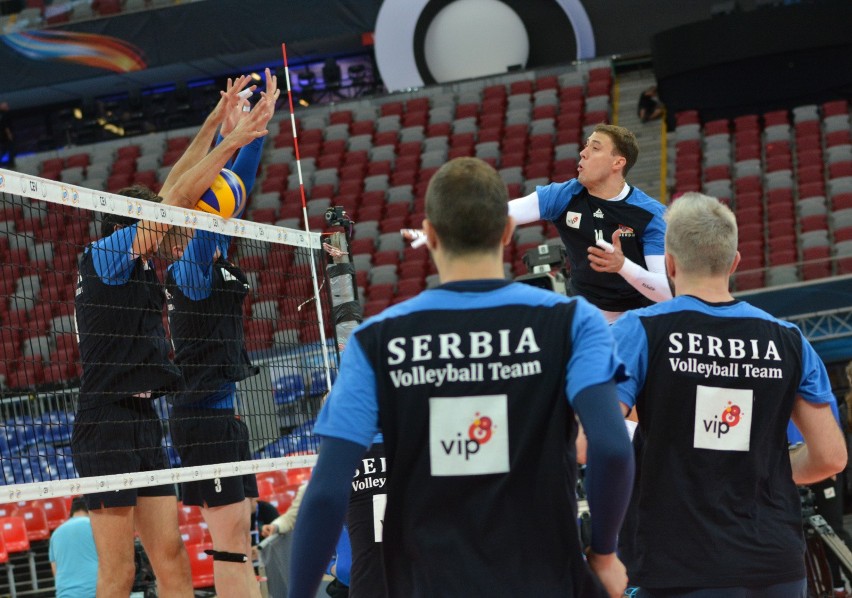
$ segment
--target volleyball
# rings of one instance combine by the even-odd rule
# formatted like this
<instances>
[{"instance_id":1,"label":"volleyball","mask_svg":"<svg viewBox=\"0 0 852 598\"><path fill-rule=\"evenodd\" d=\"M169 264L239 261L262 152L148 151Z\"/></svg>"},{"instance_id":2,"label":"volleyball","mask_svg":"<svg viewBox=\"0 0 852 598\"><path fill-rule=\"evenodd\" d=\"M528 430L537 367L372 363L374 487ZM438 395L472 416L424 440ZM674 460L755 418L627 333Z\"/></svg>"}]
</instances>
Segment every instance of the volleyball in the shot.
<instances>
[{"instance_id":1,"label":"volleyball","mask_svg":"<svg viewBox=\"0 0 852 598\"><path fill-rule=\"evenodd\" d=\"M210 187L202 195L195 209L218 215L223 218L239 217L243 212L246 201L246 195L244 183L235 172L223 168Z\"/></svg>"}]
</instances>

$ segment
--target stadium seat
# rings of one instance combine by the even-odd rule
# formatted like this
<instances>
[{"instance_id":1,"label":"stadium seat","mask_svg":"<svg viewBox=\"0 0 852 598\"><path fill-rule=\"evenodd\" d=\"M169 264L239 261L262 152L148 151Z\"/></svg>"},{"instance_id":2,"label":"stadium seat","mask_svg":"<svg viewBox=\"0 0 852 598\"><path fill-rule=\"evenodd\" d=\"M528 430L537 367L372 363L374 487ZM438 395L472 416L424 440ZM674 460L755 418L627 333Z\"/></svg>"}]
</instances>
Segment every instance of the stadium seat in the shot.
<instances>
[{"instance_id":1,"label":"stadium seat","mask_svg":"<svg viewBox=\"0 0 852 598\"><path fill-rule=\"evenodd\" d=\"M66 501L62 498L45 498L38 501L44 511L47 519L49 531L52 531L67 520L69 516L69 512Z\"/></svg>"},{"instance_id":2,"label":"stadium seat","mask_svg":"<svg viewBox=\"0 0 852 598\"><path fill-rule=\"evenodd\" d=\"M207 550L212 550L213 546L212 542L205 542L201 543L187 545L186 548L189 557L192 579L192 585L194 589L210 588L214 586L214 570L213 557L205 552Z\"/></svg>"},{"instance_id":3,"label":"stadium seat","mask_svg":"<svg viewBox=\"0 0 852 598\"><path fill-rule=\"evenodd\" d=\"M305 396L305 381L301 374L284 374L276 379L273 384L273 399L276 405L282 405L291 404L297 402Z\"/></svg>"},{"instance_id":4,"label":"stadium seat","mask_svg":"<svg viewBox=\"0 0 852 598\"><path fill-rule=\"evenodd\" d=\"M26 529L27 537L30 543L49 539L50 535L50 529L46 513L43 507L36 503L29 503L25 506L19 507L15 510L14 515L23 519Z\"/></svg>"},{"instance_id":5,"label":"stadium seat","mask_svg":"<svg viewBox=\"0 0 852 598\"><path fill-rule=\"evenodd\" d=\"M185 505L181 503L178 503L178 521L179 525L199 524L204 521L199 507L191 505Z\"/></svg>"},{"instance_id":6,"label":"stadium seat","mask_svg":"<svg viewBox=\"0 0 852 598\"><path fill-rule=\"evenodd\" d=\"M35 556L32 551L25 524L23 518L14 516L0 518L0 529L7 554L26 553L28 559L31 578L33 582L33 588L38 590L38 577L36 571Z\"/></svg>"}]
</instances>

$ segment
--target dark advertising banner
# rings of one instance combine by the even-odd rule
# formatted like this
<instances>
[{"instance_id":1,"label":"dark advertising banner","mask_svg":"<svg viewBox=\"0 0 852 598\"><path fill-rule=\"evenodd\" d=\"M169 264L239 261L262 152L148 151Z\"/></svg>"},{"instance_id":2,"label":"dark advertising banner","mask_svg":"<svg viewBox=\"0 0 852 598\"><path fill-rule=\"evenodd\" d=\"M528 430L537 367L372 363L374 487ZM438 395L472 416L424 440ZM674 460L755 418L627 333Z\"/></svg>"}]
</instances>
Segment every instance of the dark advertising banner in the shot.
<instances>
[{"instance_id":1,"label":"dark advertising banner","mask_svg":"<svg viewBox=\"0 0 852 598\"><path fill-rule=\"evenodd\" d=\"M280 56L280 44L286 41L291 58L307 54L357 51L361 49L361 34L372 31L381 0L276 0L248 2L244 0L210 0L70 24L59 29L20 32L0 36L0 95L15 91L114 74L123 74L183 63L202 62L258 50L269 50L271 57Z\"/></svg>"}]
</instances>

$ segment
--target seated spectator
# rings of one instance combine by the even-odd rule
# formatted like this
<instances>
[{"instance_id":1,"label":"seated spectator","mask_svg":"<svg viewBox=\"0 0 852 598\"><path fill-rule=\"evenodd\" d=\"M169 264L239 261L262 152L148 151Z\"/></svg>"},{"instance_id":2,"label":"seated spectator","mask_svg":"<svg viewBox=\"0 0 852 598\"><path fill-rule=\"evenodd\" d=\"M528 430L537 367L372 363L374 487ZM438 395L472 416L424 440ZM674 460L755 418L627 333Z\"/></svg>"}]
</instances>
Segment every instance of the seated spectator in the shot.
<instances>
[{"instance_id":1,"label":"seated spectator","mask_svg":"<svg viewBox=\"0 0 852 598\"><path fill-rule=\"evenodd\" d=\"M640 120L644 123L661 118L663 111L663 107L657 94L657 88L655 84L643 91L639 99L637 109Z\"/></svg>"}]
</instances>

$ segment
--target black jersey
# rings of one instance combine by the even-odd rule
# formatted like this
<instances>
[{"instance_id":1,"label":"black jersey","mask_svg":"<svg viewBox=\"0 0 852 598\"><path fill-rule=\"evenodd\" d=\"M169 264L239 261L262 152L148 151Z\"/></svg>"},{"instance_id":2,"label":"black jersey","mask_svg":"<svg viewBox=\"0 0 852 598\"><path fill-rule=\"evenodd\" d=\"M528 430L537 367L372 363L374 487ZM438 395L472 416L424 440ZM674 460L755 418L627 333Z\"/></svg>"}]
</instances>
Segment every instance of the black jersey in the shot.
<instances>
[{"instance_id":1,"label":"black jersey","mask_svg":"<svg viewBox=\"0 0 852 598\"><path fill-rule=\"evenodd\" d=\"M662 217L666 207L637 188L631 188L627 196L620 200L605 200L592 196L575 178L568 182L536 187L541 217L554 223L566 248L570 269L570 285L572 294L580 295L602 310L620 312L650 305L652 301L640 293L619 274L593 271L588 260L588 248L601 239L610 242L615 231L620 229L622 250L626 258L647 269L645 255L664 255L665 224Z\"/></svg>"},{"instance_id":2,"label":"black jersey","mask_svg":"<svg viewBox=\"0 0 852 598\"><path fill-rule=\"evenodd\" d=\"M169 323L175 350L175 362L181 369L186 380L186 390L174 396L174 404L186 404L199 401L221 389L225 383L239 381L257 373L258 367L252 366L244 345L243 302L248 292L247 278L239 268L220 257L211 267L209 278L205 279L205 284L209 284L209 292L205 298L193 300L184 293L176 282L173 268L169 269L167 279Z\"/></svg>"},{"instance_id":3,"label":"black jersey","mask_svg":"<svg viewBox=\"0 0 852 598\"><path fill-rule=\"evenodd\" d=\"M183 381L180 371L169 359L170 348L162 322L165 295L155 270L145 260L128 256L135 229L133 225L85 249L80 261L75 298L76 318L83 371L80 393L80 408L92 407L105 401L113 401L142 393L156 396L182 387ZM115 270L122 270L115 278L104 274ZM106 263L95 265L93 254ZM119 262L123 265L114 269L111 264Z\"/></svg>"},{"instance_id":4,"label":"black jersey","mask_svg":"<svg viewBox=\"0 0 852 598\"><path fill-rule=\"evenodd\" d=\"M571 299L525 285L503 281L470 281L447 284L393 307L360 326L351 336L337 381L316 425L315 432L369 446L379 424L384 437L388 468L383 547L388 590L390 596L596 596L605 594L583 561L576 519L576 423L571 401L584 388L611 380L618 368L609 331L600 313L582 298Z\"/></svg>"},{"instance_id":5,"label":"black jersey","mask_svg":"<svg viewBox=\"0 0 852 598\"><path fill-rule=\"evenodd\" d=\"M352 559L349 584L349 598L381 598L387 595L382 562L382 531L387 494L385 486L386 482L387 463L383 443L375 443L362 459L361 463L352 480L352 493L347 513L347 523Z\"/></svg>"},{"instance_id":6,"label":"black jersey","mask_svg":"<svg viewBox=\"0 0 852 598\"><path fill-rule=\"evenodd\" d=\"M693 297L682 296L658 305L624 314L613 326L620 353L633 376L619 387L620 398L626 404L637 408L642 440L636 535L637 560L634 583L649 589L770 585L804 578L804 544L798 491L793 482L785 433L796 395L817 404L833 400L824 366L795 325L780 321L745 303L708 304Z\"/></svg>"}]
</instances>

